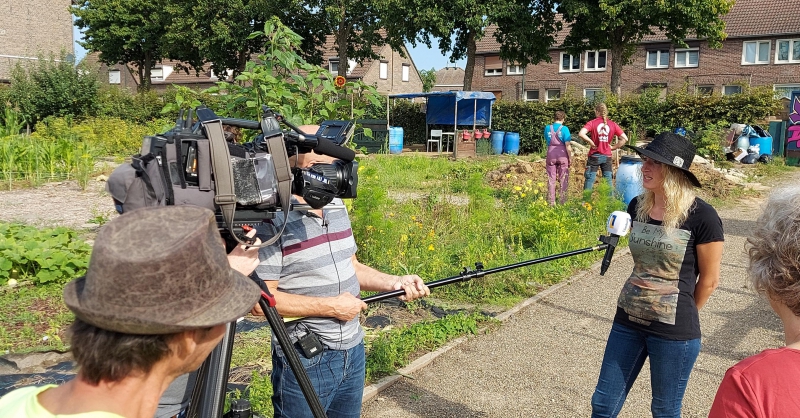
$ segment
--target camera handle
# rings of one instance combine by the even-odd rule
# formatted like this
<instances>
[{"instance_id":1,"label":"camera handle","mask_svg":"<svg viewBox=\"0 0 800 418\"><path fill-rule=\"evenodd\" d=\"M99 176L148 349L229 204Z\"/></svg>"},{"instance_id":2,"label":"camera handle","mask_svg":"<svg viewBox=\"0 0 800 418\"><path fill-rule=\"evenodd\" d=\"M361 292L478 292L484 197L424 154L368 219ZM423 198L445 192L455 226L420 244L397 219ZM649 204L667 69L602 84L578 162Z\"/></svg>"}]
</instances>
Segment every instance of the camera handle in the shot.
<instances>
[{"instance_id":1,"label":"camera handle","mask_svg":"<svg viewBox=\"0 0 800 418\"><path fill-rule=\"evenodd\" d=\"M221 418L225 400L235 329L235 323L230 323L228 327L228 331L221 342L212 352L200 368L187 415L190 418ZM285 328L284 322L275 308L276 303L275 299L264 282L257 277L250 276L252 280L258 284L261 290L261 296L258 303L264 313L273 334L276 338L296 378L310 408L315 418L325 418L326 414Z\"/></svg>"}]
</instances>

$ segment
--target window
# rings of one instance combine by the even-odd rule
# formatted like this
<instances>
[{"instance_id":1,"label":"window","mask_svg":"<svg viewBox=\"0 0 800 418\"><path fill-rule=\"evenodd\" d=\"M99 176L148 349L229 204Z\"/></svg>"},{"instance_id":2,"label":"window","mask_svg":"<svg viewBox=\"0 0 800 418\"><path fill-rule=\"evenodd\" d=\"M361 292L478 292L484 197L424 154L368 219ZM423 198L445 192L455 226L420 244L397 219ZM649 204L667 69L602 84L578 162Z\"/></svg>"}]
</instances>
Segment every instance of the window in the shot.
<instances>
[{"instance_id":1,"label":"window","mask_svg":"<svg viewBox=\"0 0 800 418\"><path fill-rule=\"evenodd\" d=\"M523 73L523 67L518 65L511 65L511 64L507 66L507 75L522 75Z\"/></svg>"},{"instance_id":2,"label":"window","mask_svg":"<svg viewBox=\"0 0 800 418\"><path fill-rule=\"evenodd\" d=\"M800 39L784 39L776 41L775 64L791 63L800 63Z\"/></svg>"},{"instance_id":3,"label":"window","mask_svg":"<svg viewBox=\"0 0 800 418\"><path fill-rule=\"evenodd\" d=\"M109 78L108 80L109 84L120 84L121 82L121 74L120 70L109 70L108 74Z\"/></svg>"},{"instance_id":4,"label":"window","mask_svg":"<svg viewBox=\"0 0 800 418\"><path fill-rule=\"evenodd\" d=\"M580 71L580 55L570 55L562 51L560 61L561 62L559 72L576 72Z\"/></svg>"},{"instance_id":5,"label":"window","mask_svg":"<svg viewBox=\"0 0 800 418\"><path fill-rule=\"evenodd\" d=\"M791 93L794 91L800 91L800 84L777 84L773 86L775 93L775 98L779 99L784 98L791 99Z\"/></svg>"},{"instance_id":6,"label":"window","mask_svg":"<svg viewBox=\"0 0 800 418\"><path fill-rule=\"evenodd\" d=\"M598 51L586 51L586 58L585 71L604 71L606 68L607 54L607 50L602 50Z\"/></svg>"},{"instance_id":7,"label":"window","mask_svg":"<svg viewBox=\"0 0 800 418\"><path fill-rule=\"evenodd\" d=\"M771 46L771 41L753 41L751 42L743 42L742 65L753 64L769 64L769 54Z\"/></svg>"},{"instance_id":8,"label":"window","mask_svg":"<svg viewBox=\"0 0 800 418\"><path fill-rule=\"evenodd\" d=\"M408 82L409 80L409 74L410 66L406 64L403 64L402 67L402 81L404 82Z\"/></svg>"},{"instance_id":9,"label":"window","mask_svg":"<svg viewBox=\"0 0 800 418\"><path fill-rule=\"evenodd\" d=\"M164 79L163 72L163 68L152 68L151 71L151 81L163 81Z\"/></svg>"},{"instance_id":10,"label":"window","mask_svg":"<svg viewBox=\"0 0 800 418\"><path fill-rule=\"evenodd\" d=\"M714 90L714 86L712 85L700 85L696 87L696 94L699 96L708 96L712 95Z\"/></svg>"},{"instance_id":11,"label":"window","mask_svg":"<svg viewBox=\"0 0 800 418\"><path fill-rule=\"evenodd\" d=\"M653 68L668 68L669 62L669 49L664 49L662 50L655 50L647 51L647 57L646 68L650 69Z\"/></svg>"},{"instance_id":12,"label":"window","mask_svg":"<svg viewBox=\"0 0 800 418\"><path fill-rule=\"evenodd\" d=\"M546 94L546 101L558 100L560 97L561 92L560 89L547 89Z\"/></svg>"},{"instance_id":13,"label":"window","mask_svg":"<svg viewBox=\"0 0 800 418\"><path fill-rule=\"evenodd\" d=\"M502 75L503 63L499 56L485 56L485 71L484 76L498 76Z\"/></svg>"},{"instance_id":14,"label":"window","mask_svg":"<svg viewBox=\"0 0 800 418\"><path fill-rule=\"evenodd\" d=\"M599 88L587 88L585 89L584 90L584 97L588 100L592 101L596 99L602 100L604 98L604 94L603 89Z\"/></svg>"},{"instance_id":15,"label":"window","mask_svg":"<svg viewBox=\"0 0 800 418\"><path fill-rule=\"evenodd\" d=\"M381 61L379 67L379 78L382 79L388 79L388 62Z\"/></svg>"},{"instance_id":16,"label":"window","mask_svg":"<svg viewBox=\"0 0 800 418\"><path fill-rule=\"evenodd\" d=\"M525 93L525 101L539 101L539 90L526 90Z\"/></svg>"},{"instance_id":17,"label":"window","mask_svg":"<svg viewBox=\"0 0 800 418\"><path fill-rule=\"evenodd\" d=\"M742 91L742 87L739 85L730 85L726 86L723 86L723 95L727 95L740 94Z\"/></svg>"},{"instance_id":18,"label":"window","mask_svg":"<svg viewBox=\"0 0 800 418\"><path fill-rule=\"evenodd\" d=\"M339 68L339 60L337 59L329 59L329 71L333 74L338 74Z\"/></svg>"},{"instance_id":19,"label":"window","mask_svg":"<svg viewBox=\"0 0 800 418\"><path fill-rule=\"evenodd\" d=\"M675 59L674 68L681 68L698 67L699 59L699 48L689 48L687 49L675 49Z\"/></svg>"}]
</instances>

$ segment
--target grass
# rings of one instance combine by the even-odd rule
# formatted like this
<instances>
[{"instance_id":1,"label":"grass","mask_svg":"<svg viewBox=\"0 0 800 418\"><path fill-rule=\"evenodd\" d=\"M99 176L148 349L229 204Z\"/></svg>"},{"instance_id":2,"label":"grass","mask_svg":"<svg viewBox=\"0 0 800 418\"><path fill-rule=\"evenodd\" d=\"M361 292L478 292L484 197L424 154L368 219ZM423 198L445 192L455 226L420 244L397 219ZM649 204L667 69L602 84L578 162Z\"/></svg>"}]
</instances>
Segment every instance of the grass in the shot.
<instances>
[{"instance_id":1,"label":"grass","mask_svg":"<svg viewBox=\"0 0 800 418\"><path fill-rule=\"evenodd\" d=\"M65 331L75 318L63 303L61 286L26 286L19 288L0 292L0 326L0 352L22 353L34 351L57 350L66 350Z\"/></svg>"}]
</instances>

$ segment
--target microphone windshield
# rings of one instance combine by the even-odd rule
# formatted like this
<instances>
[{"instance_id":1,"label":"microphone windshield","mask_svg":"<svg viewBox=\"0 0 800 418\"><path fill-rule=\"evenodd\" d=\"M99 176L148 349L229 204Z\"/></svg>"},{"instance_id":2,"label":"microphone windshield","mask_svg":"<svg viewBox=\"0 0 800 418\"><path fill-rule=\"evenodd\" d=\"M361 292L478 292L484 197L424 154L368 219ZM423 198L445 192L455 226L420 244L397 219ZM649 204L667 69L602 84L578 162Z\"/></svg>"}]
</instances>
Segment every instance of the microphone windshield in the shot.
<instances>
[{"instance_id":1,"label":"microphone windshield","mask_svg":"<svg viewBox=\"0 0 800 418\"><path fill-rule=\"evenodd\" d=\"M606 227L609 234L620 236L626 236L630 230L631 226L631 219L630 215L626 212L622 211L614 211L609 217L607 221Z\"/></svg>"}]
</instances>

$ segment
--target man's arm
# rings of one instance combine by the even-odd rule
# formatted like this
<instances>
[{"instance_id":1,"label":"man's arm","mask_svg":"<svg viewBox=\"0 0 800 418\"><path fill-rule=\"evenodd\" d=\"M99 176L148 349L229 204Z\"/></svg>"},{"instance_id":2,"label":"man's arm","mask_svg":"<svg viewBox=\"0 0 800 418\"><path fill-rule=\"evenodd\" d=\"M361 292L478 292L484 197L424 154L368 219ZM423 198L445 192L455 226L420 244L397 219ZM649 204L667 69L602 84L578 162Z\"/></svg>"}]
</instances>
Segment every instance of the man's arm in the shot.
<instances>
[{"instance_id":1,"label":"man's arm","mask_svg":"<svg viewBox=\"0 0 800 418\"><path fill-rule=\"evenodd\" d=\"M579 132L578 136L591 146L589 147L592 148L596 148L596 144L587 136L588 130L585 126Z\"/></svg>"},{"instance_id":2,"label":"man's arm","mask_svg":"<svg viewBox=\"0 0 800 418\"><path fill-rule=\"evenodd\" d=\"M346 292L334 297L318 297L299 295L278 291L278 281L274 280L264 281L275 298L277 312L285 317L332 317L344 321L352 320L363 310L368 307L365 303L351 294ZM250 313L257 316L265 315L258 304Z\"/></svg>"},{"instance_id":3,"label":"man's arm","mask_svg":"<svg viewBox=\"0 0 800 418\"><path fill-rule=\"evenodd\" d=\"M622 148L628 141L628 139L627 135L623 132L617 136L617 139L615 143L611 148L612 151L618 149Z\"/></svg>"},{"instance_id":4,"label":"man's arm","mask_svg":"<svg viewBox=\"0 0 800 418\"><path fill-rule=\"evenodd\" d=\"M351 259L362 291L363 290L380 292L404 289L407 295L399 297L402 300L410 301L418 298L430 295L430 290L418 275L407 275L399 276L386 274L363 264L358 261L354 254Z\"/></svg>"}]
</instances>

